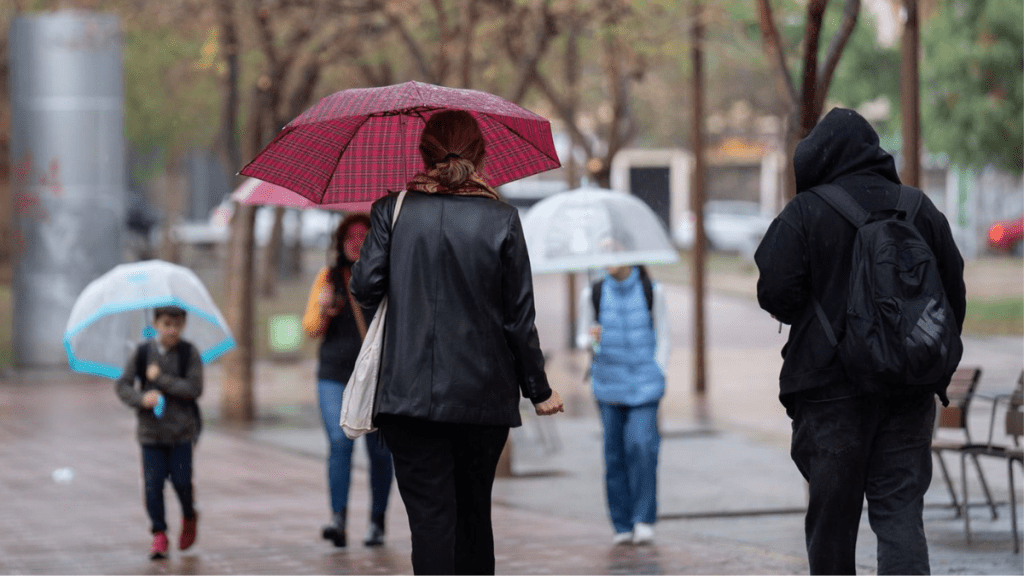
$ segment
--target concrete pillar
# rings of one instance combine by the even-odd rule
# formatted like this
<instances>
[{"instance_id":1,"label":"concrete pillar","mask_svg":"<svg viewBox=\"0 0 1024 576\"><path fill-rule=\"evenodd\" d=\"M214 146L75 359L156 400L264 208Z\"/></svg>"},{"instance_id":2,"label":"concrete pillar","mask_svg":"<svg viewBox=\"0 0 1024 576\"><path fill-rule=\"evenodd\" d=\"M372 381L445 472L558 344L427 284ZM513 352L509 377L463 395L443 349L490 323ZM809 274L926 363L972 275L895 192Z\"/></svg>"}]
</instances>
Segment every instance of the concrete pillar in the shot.
<instances>
[{"instance_id":1,"label":"concrete pillar","mask_svg":"<svg viewBox=\"0 0 1024 576\"><path fill-rule=\"evenodd\" d=\"M63 12L17 16L12 22L9 36L11 104L11 154L15 244L13 342L15 365L26 367L58 366L67 362L61 339L73 303L85 285L120 262L126 188L122 33L117 16L81 11Z\"/></svg>"}]
</instances>

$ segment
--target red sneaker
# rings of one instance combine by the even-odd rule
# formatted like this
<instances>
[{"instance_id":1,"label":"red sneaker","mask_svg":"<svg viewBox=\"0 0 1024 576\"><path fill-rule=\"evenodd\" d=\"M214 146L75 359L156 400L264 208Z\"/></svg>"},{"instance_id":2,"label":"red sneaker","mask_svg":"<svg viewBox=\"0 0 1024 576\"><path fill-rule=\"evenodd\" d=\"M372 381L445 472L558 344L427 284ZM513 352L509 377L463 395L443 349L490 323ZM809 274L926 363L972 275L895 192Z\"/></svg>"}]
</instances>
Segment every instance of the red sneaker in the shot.
<instances>
[{"instance_id":1,"label":"red sneaker","mask_svg":"<svg viewBox=\"0 0 1024 576\"><path fill-rule=\"evenodd\" d=\"M187 518L183 519L182 529L179 540L179 550L186 550L192 546L196 539L197 535L198 513L191 519Z\"/></svg>"},{"instance_id":2,"label":"red sneaker","mask_svg":"<svg viewBox=\"0 0 1024 576\"><path fill-rule=\"evenodd\" d=\"M150 552L150 559L154 560L167 558L168 554L169 542L165 532L157 532L153 534L153 539Z\"/></svg>"}]
</instances>

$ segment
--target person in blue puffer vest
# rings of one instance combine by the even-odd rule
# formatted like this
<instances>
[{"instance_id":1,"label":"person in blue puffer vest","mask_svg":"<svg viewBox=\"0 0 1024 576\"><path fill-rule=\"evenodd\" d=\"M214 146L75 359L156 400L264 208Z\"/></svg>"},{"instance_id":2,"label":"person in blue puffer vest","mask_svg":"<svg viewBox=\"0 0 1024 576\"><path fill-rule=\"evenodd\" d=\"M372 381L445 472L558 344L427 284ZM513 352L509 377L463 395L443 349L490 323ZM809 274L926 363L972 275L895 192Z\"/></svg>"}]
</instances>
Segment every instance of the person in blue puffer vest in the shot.
<instances>
[{"instance_id":1,"label":"person in blue puffer vest","mask_svg":"<svg viewBox=\"0 0 1024 576\"><path fill-rule=\"evenodd\" d=\"M582 291L577 334L577 347L592 348L594 354L591 370L592 384L604 430L605 481L609 511L614 530L613 544L647 544L653 541L657 508L656 493L657 467L660 439L657 424L657 410L665 389L665 374L670 350L667 306L662 286L651 280L643 266L608 267L605 277Z\"/></svg>"}]
</instances>

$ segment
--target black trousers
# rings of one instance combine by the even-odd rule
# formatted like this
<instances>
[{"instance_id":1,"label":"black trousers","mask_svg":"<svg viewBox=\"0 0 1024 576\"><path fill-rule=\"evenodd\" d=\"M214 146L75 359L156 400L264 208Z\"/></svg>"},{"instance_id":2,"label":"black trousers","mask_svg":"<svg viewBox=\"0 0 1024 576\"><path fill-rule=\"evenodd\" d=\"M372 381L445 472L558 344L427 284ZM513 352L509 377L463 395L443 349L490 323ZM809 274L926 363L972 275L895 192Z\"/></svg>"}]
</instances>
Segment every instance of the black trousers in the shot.
<instances>
[{"instance_id":1,"label":"black trousers","mask_svg":"<svg viewBox=\"0 0 1024 576\"><path fill-rule=\"evenodd\" d=\"M180 502L184 518L195 518L192 475L193 445L190 441L176 444L145 444L141 445L145 490L145 499L147 511L151 521L151 532L165 532L167 528L164 501L164 487L168 476Z\"/></svg>"},{"instance_id":2,"label":"black trousers","mask_svg":"<svg viewBox=\"0 0 1024 576\"><path fill-rule=\"evenodd\" d=\"M809 484L809 505L805 521L806 541L811 574L855 574L856 541L863 503L866 496L870 526L877 537L877 574L930 574L928 550L923 523L923 497L930 484L932 473L930 446L936 407L933 393L916 393L900 398L877 394L858 394L820 398L809 395L797 400L793 406L792 458Z\"/></svg>"},{"instance_id":3,"label":"black trousers","mask_svg":"<svg viewBox=\"0 0 1024 576\"><path fill-rule=\"evenodd\" d=\"M412 543L412 563L415 574L495 574L494 544L491 520L491 494L497 463L509 433L509 427L443 423L385 415L378 418L378 424L386 444L392 453L397 484L408 514Z\"/></svg>"}]
</instances>

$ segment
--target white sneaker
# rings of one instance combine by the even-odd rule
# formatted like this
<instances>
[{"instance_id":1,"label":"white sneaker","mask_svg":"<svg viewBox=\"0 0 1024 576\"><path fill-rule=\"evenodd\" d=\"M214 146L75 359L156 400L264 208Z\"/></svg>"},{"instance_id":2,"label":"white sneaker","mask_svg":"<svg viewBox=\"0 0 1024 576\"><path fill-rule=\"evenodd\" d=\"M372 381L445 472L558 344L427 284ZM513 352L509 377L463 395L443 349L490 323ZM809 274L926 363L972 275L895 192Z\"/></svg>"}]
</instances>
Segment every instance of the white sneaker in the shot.
<instances>
[{"instance_id":1,"label":"white sneaker","mask_svg":"<svg viewBox=\"0 0 1024 576\"><path fill-rule=\"evenodd\" d=\"M638 523L634 526L632 538L632 543L639 545L652 543L654 538L654 529L652 524Z\"/></svg>"},{"instance_id":2,"label":"white sneaker","mask_svg":"<svg viewBox=\"0 0 1024 576\"><path fill-rule=\"evenodd\" d=\"M614 535L612 540L612 544L617 546L631 543L634 537L632 532L625 532L623 533L618 533Z\"/></svg>"}]
</instances>

